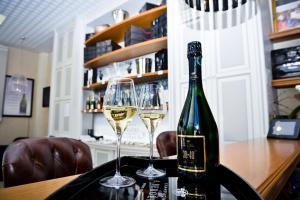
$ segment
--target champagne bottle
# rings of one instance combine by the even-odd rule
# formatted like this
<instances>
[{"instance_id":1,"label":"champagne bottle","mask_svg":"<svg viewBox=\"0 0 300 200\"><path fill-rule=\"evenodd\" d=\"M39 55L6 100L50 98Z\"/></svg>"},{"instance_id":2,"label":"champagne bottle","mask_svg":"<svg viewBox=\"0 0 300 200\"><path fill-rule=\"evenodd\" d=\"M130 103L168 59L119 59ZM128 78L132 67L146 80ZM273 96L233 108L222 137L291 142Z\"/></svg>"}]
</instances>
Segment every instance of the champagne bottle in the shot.
<instances>
[{"instance_id":1,"label":"champagne bottle","mask_svg":"<svg viewBox=\"0 0 300 200\"><path fill-rule=\"evenodd\" d=\"M94 95L92 95L90 102L90 109L93 111L95 108L95 102Z\"/></svg>"},{"instance_id":2,"label":"champagne bottle","mask_svg":"<svg viewBox=\"0 0 300 200\"><path fill-rule=\"evenodd\" d=\"M26 114L27 108L27 101L25 93L24 95L23 93L22 98L20 102L19 112L22 113Z\"/></svg>"},{"instance_id":3,"label":"champagne bottle","mask_svg":"<svg viewBox=\"0 0 300 200\"><path fill-rule=\"evenodd\" d=\"M98 97L97 106L97 110L101 110L101 93L99 93Z\"/></svg>"},{"instance_id":4,"label":"champagne bottle","mask_svg":"<svg viewBox=\"0 0 300 200\"><path fill-rule=\"evenodd\" d=\"M202 83L201 70L201 60L202 58L201 43L195 41L188 44L188 55L187 55L189 62L189 87L188 92L182 112L179 121L177 129L177 145L178 167L179 176L189 177L193 179L201 179L215 176L216 168L219 163L219 142L217 126L204 94Z\"/></svg>"},{"instance_id":5,"label":"champagne bottle","mask_svg":"<svg viewBox=\"0 0 300 200\"><path fill-rule=\"evenodd\" d=\"M86 100L86 110L89 111L90 107L90 100L89 95Z\"/></svg>"}]
</instances>

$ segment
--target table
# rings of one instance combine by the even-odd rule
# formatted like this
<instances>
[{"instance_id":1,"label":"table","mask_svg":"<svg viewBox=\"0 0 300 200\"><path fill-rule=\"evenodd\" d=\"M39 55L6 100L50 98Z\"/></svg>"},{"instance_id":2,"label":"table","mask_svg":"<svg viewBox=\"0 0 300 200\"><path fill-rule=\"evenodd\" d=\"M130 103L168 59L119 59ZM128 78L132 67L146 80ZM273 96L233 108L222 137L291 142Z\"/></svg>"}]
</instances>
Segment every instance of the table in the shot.
<instances>
[{"instance_id":1,"label":"table","mask_svg":"<svg viewBox=\"0 0 300 200\"><path fill-rule=\"evenodd\" d=\"M283 187L297 165L300 159L300 141L267 139L261 138L263 139L257 139L231 144L220 145L220 153L221 163L235 172L251 184L265 199L269 200L275 199ZM18 186L2 189L0 189L0 200L21 199L26 200L39 199L43 199L62 186L77 177L78 175L67 177Z\"/></svg>"}]
</instances>

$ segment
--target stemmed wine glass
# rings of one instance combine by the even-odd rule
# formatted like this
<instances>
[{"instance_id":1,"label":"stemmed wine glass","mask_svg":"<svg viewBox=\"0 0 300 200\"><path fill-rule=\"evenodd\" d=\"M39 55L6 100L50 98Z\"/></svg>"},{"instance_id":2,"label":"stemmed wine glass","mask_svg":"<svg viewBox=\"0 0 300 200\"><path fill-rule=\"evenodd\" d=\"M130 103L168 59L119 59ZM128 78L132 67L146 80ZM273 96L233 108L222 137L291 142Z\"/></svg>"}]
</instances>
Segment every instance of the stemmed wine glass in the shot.
<instances>
[{"instance_id":1,"label":"stemmed wine glass","mask_svg":"<svg viewBox=\"0 0 300 200\"><path fill-rule=\"evenodd\" d=\"M153 166L153 139L154 133L158 125L164 118L167 112L167 102L163 98L163 88L160 84L156 83L152 83L143 86L140 94L139 109L139 115L146 127L149 133L150 143L150 149L149 164L148 168L144 169L139 169L136 174L143 177L151 178L160 177L166 174L163 170L155 169Z\"/></svg>"},{"instance_id":2,"label":"stemmed wine glass","mask_svg":"<svg viewBox=\"0 0 300 200\"><path fill-rule=\"evenodd\" d=\"M126 78L117 77L109 80L107 88L105 92L103 106L103 112L105 117L113 129L117 136L117 153L116 170L115 175L110 177L106 177L100 180L100 184L104 186L109 187L117 188L130 186L134 184L135 180L131 177L121 176L120 171L120 149L121 137L128 125L130 123L137 113L138 109L134 84L132 79Z\"/></svg>"}]
</instances>

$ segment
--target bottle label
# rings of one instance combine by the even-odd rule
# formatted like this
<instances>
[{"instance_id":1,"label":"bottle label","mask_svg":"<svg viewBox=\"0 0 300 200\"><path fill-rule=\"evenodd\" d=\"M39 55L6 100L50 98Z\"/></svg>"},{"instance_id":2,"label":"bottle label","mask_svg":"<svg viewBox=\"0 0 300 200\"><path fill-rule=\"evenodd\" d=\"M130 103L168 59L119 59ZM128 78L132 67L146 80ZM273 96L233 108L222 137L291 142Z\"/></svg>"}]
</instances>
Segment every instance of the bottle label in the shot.
<instances>
[{"instance_id":1,"label":"bottle label","mask_svg":"<svg viewBox=\"0 0 300 200\"><path fill-rule=\"evenodd\" d=\"M206 172L206 159L205 140L205 136L201 135L177 135L178 139L178 167L179 169L184 171L198 173L202 172Z\"/></svg>"}]
</instances>

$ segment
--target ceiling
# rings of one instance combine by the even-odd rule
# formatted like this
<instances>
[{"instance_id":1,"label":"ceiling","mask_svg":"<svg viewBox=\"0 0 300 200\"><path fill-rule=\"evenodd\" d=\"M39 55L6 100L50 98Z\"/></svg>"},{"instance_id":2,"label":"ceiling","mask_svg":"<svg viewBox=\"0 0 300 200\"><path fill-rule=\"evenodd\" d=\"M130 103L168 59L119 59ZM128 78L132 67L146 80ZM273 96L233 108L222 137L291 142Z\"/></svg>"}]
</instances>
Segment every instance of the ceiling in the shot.
<instances>
[{"instance_id":1,"label":"ceiling","mask_svg":"<svg viewBox=\"0 0 300 200\"><path fill-rule=\"evenodd\" d=\"M107 6L107 0L0 0L0 14L6 15L6 19L2 25L0 25L0 44L8 46L23 48L38 52L49 52L52 50L53 30L58 27L69 21L76 16L81 15L90 15L98 13L105 6ZM118 0L109 0L110 4L118 2ZM23 37L27 38L22 42L21 38Z\"/></svg>"}]
</instances>

